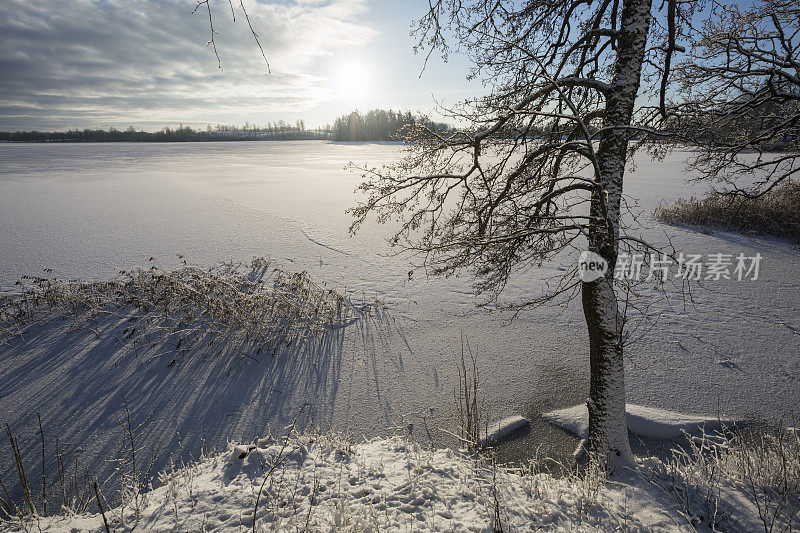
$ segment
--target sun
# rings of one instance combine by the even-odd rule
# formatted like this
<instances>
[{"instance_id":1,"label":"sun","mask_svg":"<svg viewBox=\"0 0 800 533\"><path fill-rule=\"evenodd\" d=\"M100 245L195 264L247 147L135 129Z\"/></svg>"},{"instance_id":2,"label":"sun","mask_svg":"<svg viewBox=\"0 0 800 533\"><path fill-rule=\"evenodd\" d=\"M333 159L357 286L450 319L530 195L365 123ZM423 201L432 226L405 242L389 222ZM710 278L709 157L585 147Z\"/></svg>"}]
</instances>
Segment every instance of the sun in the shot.
<instances>
[{"instance_id":1,"label":"sun","mask_svg":"<svg viewBox=\"0 0 800 533\"><path fill-rule=\"evenodd\" d=\"M333 77L333 87L338 97L344 100L353 101L361 99L369 94L371 78L369 71L362 64L354 62L341 64L335 71Z\"/></svg>"}]
</instances>

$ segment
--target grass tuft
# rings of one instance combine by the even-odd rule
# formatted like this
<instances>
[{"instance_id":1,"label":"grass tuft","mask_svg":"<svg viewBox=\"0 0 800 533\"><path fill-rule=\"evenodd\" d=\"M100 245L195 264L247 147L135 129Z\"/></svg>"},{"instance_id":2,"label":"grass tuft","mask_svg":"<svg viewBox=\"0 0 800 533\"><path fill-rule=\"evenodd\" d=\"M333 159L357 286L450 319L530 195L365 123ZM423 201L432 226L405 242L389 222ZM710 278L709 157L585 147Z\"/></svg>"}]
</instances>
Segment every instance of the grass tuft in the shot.
<instances>
[{"instance_id":1,"label":"grass tuft","mask_svg":"<svg viewBox=\"0 0 800 533\"><path fill-rule=\"evenodd\" d=\"M707 528L713 531L736 529L735 525L742 523L743 512L749 507L766 533L782 531L790 532L800 530L800 435L796 428L756 422L736 431L723 431L690 438L688 446L674 449L671 458L664 462L651 460L644 471L649 473L651 482L673 496L681 511L694 528ZM745 506L733 495L735 491L747 501Z\"/></svg>"},{"instance_id":2,"label":"grass tuft","mask_svg":"<svg viewBox=\"0 0 800 533\"><path fill-rule=\"evenodd\" d=\"M136 343L170 343L177 352L187 352L203 343L212 344L218 340L229 341L238 335L252 344L277 348L282 345L290 346L322 336L325 332L345 326L365 315L377 302L357 305L338 292L318 284L304 272L292 273L273 267L268 259L255 257L249 266L227 264L211 269L187 266L168 272L157 267L121 271L117 279L103 282L64 281L54 278L24 276L17 284L20 289L14 294L0 297L0 342L6 342L31 326L58 318L71 319L73 325L99 334L97 326L105 319L126 321L123 338Z\"/></svg>"},{"instance_id":3,"label":"grass tuft","mask_svg":"<svg viewBox=\"0 0 800 533\"><path fill-rule=\"evenodd\" d=\"M751 199L742 197L722 195L713 195L702 198L679 199L674 204L657 208L654 213L655 219L665 224L694 226L706 229L717 229L736 232L753 236L761 235L778 237L796 243L800 243L800 182L793 181L781 184L765 195Z\"/></svg>"}]
</instances>

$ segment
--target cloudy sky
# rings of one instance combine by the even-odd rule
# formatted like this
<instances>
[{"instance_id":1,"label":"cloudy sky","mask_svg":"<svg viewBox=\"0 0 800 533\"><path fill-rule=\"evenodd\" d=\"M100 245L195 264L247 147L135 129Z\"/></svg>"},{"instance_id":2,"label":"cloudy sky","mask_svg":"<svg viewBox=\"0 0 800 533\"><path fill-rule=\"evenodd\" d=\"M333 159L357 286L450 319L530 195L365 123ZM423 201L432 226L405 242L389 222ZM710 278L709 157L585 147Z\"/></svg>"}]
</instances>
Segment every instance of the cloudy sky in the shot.
<instances>
[{"instance_id":1,"label":"cloudy sky","mask_svg":"<svg viewBox=\"0 0 800 533\"><path fill-rule=\"evenodd\" d=\"M221 69L211 47L205 45L209 38L208 12L194 0L2 0L0 10L0 130L60 130L70 128L125 128L130 125L149 130L180 123L203 127L207 124L264 124L268 121L304 119L308 126L323 125L353 109L383 108L429 110L437 100L451 103L475 93L478 87L465 81L468 67L464 59L455 55L446 64L436 59L419 79L424 57L413 53L409 28L412 20L424 14L428 0L243 0L270 63L270 75L249 29L238 0L210 0Z\"/></svg>"}]
</instances>

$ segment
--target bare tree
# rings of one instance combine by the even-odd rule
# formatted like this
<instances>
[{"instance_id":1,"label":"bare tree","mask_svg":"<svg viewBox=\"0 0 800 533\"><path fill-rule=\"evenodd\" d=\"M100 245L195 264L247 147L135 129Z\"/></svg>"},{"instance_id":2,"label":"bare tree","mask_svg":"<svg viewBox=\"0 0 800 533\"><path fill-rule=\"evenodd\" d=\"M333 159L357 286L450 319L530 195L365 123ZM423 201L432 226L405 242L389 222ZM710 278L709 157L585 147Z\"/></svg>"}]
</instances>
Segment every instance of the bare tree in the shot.
<instances>
[{"instance_id":1,"label":"bare tree","mask_svg":"<svg viewBox=\"0 0 800 533\"><path fill-rule=\"evenodd\" d=\"M426 268L434 274L448 275L465 268L474 273L477 290L496 300L517 268L541 264L570 249L585 249L598 255L609 264L603 278L583 283L573 270L541 298L519 303L519 308L544 302L560 295L581 295L590 343L590 377L588 457L593 464L610 471L633 462L627 434L623 353L625 319L621 310L613 274L621 244L633 241L621 225L623 181L628 155L638 144L631 139L657 138L660 132L650 127L667 114L665 102L673 54L682 50L678 42L696 4L672 0L654 6L651 0L546 0L519 2L511 0L436 0L415 27L420 49L448 52L451 45L469 54L474 64L473 75L485 80L488 94L443 112L464 126L457 134L442 134L421 126L407 131L407 155L399 162L379 168L362 168L364 201L354 209L354 231L373 212L380 222L400 218L401 224L391 243L422 253ZM642 104L636 100L647 91L652 95Z\"/></svg>"},{"instance_id":2,"label":"bare tree","mask_svg":"<svg viewBox=\"0 0 800 533\"><path fill-rule=\"evenodd\" d=\"M692 51L677 68L683 87L671 109L670 126L674 132L700 149L692 164L700 179L709 179L717 183L722 192L744 198L758 197L770 191L779 184L800 174L800 7L796 1L778 0L762 0L749 8L715 3L712 7L712 14L700 31Z\"/></svg>"},{"instance_id":3,"label":"bare tree","mask_svg":"<svg viewBox=\"0 0 800 533\"><path fill-rule=\"evenodd\" d=\"M219 69L222 69L222 62L217 49L215 36L219 33L214 29L214 19L211 0L195 0L196 4L192 12L194 15L203 5L208 16L210 37L206 44L212 48L216 58ZM254 40L266 65L267 73L271 73L271 69L269 61L257 34L253 26L248 12L244 4L244 0L238 0L239 7L244 15L247 24ZM236 20L236 14L232 0L228 0L228 4L234 23Z\"/></svg>"}]
</instances>

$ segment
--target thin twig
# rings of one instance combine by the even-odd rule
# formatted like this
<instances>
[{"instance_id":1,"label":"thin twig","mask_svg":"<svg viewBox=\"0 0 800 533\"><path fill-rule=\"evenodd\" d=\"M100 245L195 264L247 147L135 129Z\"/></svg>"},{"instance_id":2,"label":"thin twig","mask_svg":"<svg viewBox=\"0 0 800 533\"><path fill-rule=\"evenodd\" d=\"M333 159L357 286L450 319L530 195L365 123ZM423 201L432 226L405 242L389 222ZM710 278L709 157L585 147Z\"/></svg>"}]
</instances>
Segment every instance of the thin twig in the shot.
<instances>
[{"instance_id":1,"label":"thin twig","mask_svg":"<svg viewBox=\"0 0 800 533\"><path fill-rule=\"evenodd\" d=\"M109 525L107 521L101 501L99 493L98 485L96 479L93 483L94 492L96 497L97 504L103 519L104 526L107 533L110 533Z\"/></svg>"}]
</instances>

